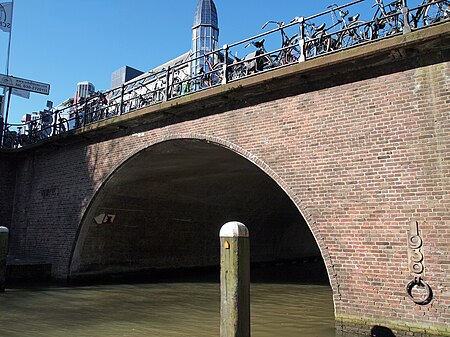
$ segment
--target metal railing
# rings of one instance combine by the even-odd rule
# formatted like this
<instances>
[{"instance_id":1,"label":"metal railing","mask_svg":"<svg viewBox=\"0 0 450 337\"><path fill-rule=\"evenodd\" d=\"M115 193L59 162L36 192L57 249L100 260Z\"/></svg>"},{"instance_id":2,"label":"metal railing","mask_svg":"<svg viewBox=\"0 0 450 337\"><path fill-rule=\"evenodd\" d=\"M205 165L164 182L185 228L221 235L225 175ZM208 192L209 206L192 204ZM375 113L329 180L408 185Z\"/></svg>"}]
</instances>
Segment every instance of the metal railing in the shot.
<instances>
[{"instance_id":1,"label":"metal railing","mask_svg":"<svg viewBox=\"0 0 450 337\"><path fill-rule=\"evenodd\" d=\"M148 72L121 86L104 92L97 92L86 98L78 100L51 110L46 110L30 115L29 119L20 124L6 124L4 130L2 148L16 148L40 142L53 136L81 128L93 123L131 112L138 109L174 99L186 95L293 64L305 61L344 49L409 32L442 22L450 18L450 0L422 0L416 7L408 8L406 0L395 0L387 4L382 0L357 0L342 6L331 5L328 10L306 18L296 17L289 23L269 21L262 27L277 26L272 29L198 57L189 56L188 60L173 64L156 72ZM359 14L350 15L349 11L373 1L374 14L369 20L362 20ZM193 65L198 63L205 64L201 69L192 69ZM242 59L237 54L246 54ZM11 131L14 127L18 131Z\"/></svg>"}]
</instances>

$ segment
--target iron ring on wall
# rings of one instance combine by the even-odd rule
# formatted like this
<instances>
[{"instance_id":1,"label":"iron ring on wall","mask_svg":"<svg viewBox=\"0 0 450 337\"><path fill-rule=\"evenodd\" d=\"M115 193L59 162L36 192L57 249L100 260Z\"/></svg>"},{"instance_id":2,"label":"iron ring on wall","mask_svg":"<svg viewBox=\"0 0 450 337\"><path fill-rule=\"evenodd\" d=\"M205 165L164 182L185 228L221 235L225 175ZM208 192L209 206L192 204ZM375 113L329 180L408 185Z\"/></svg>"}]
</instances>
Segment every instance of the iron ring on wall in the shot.
<instances>
[{"instance_id":1,"label":"iron ring on wall","mask_svg":"<svg viewBox=\"0 0 450 337\"><path fill-rule=\"evenodd\" d=\"M415 303L419 305L425 305L431 302L433 295L431 287L422 279L420 278L414 278L406 287L406 291L409 298ZM414 298L412 294L412 290L416 287L418 287L425 288L426 292L426 296L422 298Z\"/></svg>"}]
</instances>

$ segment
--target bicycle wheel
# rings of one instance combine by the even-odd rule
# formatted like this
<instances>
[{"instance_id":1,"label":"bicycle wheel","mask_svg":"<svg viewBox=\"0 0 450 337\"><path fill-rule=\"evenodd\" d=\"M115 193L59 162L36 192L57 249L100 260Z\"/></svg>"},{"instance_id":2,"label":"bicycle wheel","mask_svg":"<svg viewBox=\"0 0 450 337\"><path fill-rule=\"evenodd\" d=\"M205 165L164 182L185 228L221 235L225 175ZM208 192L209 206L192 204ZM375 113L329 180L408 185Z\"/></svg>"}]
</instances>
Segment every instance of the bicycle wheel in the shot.
<instances>
[{"instance_id":1,"label":"bicycle wheel","mask_svg":"<svg viewBox=\"0 0 450 337\"><path fill-rule=\"evenodd\" d=\"M179 77L175 77L172 82L172 84L169 88L169 97L173 98L181 95L182 89L181 79Z\"/></svg>"},{"instance_id":2,"label":"bicycle wheel","mask_svg":"<svg viewBox=\"0 0 450 337\"><path fill-rule=\"evenodd\" d=\"M312 58L316 56L317 52L316 47L315 49L315 44L313 40L306 40L305 43L305 55L306 59Z\"/></svg>"},{"instance_id":3,"label":"bicycle wheel","mask_svg":"<svg viewBox=\"0 0 450 337\"><path fill-rule=\"evenodd\" d=\"M369 41L372 39L373 35L373 30L371 24L370 24L365 21L360 20L358 21L352 22L349 26L349 27L354 29L354 33L359 43L360 42Z\"/></svg>"},{"instance_id":4,"label":"bicycle wheel","mask_svg":"<svg viewBox=\"0 0 450 337\"><path fill-rule=\"evenodd\" d=\"M332 37L329 35L323 35L325 36L315 37L315 38L311 40L306 42L306 58L310 58L324 54L332 50Z\"/></svg>"},{"instance_id":5,"label":"bicycle wheel","mask_svg":"<svg viewBox=\"0 0 450 337\"><path fill-rule=\"evenodd\" d=\"M342 33L339 39L338 44L339 48L347 48L363 42L371 40L373 35L373 31L370 24L363 21L356 21L349 25L348 29Z\"/></svg>"},{"instance_id":6,"label":"bicycle wheel","mask_svg":"<svg viewBox=\"0 0 450 337\"><path fill-rule=\"evenodd\" d=\"M189 93L190 91L190 81L185 79L180 83L180 87L179 89L180 95L184 95Z\"/></svg>"},{"instance_id":7,"label":"bicycle wheel","mask_svg":"<svg viewBox=\"0 0 450 337\"><path fill-rule=\"evenodd\" d=\"M58 128L58 133L63 133L69 130L69 124L66 118L60 118L60 120Z\"/></svg>"},{"instance_id":8,"label":"bicycle wheel","mask_svg":"<svg viewBox=\"0 0 450 337\"><path fill-rule=\"evenodd\" d=\"M13 148L13 142L14 144L13 138L10 133L7 133L5 132L3 140L3 147L6 148Z\"/></svg>"},{"instance_id":9,"label":"bicycle wheel","mask_svg":"<svg viewBox=\"0 0 450 337\"><path fill-rule=\"evenodd\" d=\"M242 64L236 64L238 65L233 65L230 67L229 76L229 80L236 80L241 78L247 76L247 68Z\"/></svg>"},{"instance_id":10,"label":"bicycle wheel","mask_svg":"<svg viewBox=\"0 0 450 337\"><path fill-rule=\"evenodd\" d=\"M285 65L285 64L289 64L297 62L300 56L300 53L298 45L299 44L298 37L297 35L296 35L292 37L286 42L285 46L281 52L282 54L281 63Z\"/></svg>"},{"instance_id":11,"label":"bicycle wheel","mask_svg":"<svg viewBox=\"0 0 450 337\"><path fill-rule=\"evenodd\" d=\"M335 50L344 49L352 46L357 44L359 41L359 39L353 31L354 30L347 30L343 32L342 32L336 44L335 48L332 49Z\"/></svg>"},{"instance_id":12,"label":"bicycle wheel","mask_svg":"<svg viewBox=\"0 0 450 337\"><path fill-rule=\"evenodd\" d=\"M323 53L324 51L322 47L322 46L318 40L311 40L305 42L305 53L306 59L313 58Z\"/></svg>"},{"instance_id":13,"label":"bicycle wheel","mask_svg":"<svg viewBox=\"0 0 450 337\"><path fill-rule=\"evenodd\" d=\"M372 30L373 30L372 37L374 39L379 39L384 38L388 36L399 34L403 31L403 21L401 17L397 15L392 17L380 18L376 20Z\"/></svg>"},{"instance_id":14,"label":"bicycle wheel","mask_svg":"<svg viewBox=\"0 0 450 337\"><path fill-rule=\"evenodd\" d=\"M424 12L423 19L423 23L424 25L428 25L442 21L450 18L450 2L448 1L436 2L434 1L429 3Z\"/></svg>"},{"instance_id":15,"label":"bicycle wheel","mask_svg":"<svg viewBox=\"0 0 450 337\"><path fill-rule=\"evenodd\" d=\"M41 125L40 134L43 140L44 139L50 137L52 133L52 125Z\"/></svg>"},{"instance_id":16,"label":"bicycle wheel","mask_svg":"<svg viewBox=\"0 0 450 337\"><path fill-rule=\"evenodd\" d=\"M291 46L287 51L286 56L285 54L284 64L288 64L295 63L299 60L300 56L300 51L298 47L294 46Z\"/></svg>"},{"instance_id":17,"label":"bicycle wheel","mask_svg":"<svg viewBox=\"0 0 450 337\"><path fill-rule=\"evenodd\" d=\"M223 77L223 73L224 63L219 63L214 66L212 72L211 70L210 78L211 86L219 85L222 83Z\"/></svg>"}]
</instances>

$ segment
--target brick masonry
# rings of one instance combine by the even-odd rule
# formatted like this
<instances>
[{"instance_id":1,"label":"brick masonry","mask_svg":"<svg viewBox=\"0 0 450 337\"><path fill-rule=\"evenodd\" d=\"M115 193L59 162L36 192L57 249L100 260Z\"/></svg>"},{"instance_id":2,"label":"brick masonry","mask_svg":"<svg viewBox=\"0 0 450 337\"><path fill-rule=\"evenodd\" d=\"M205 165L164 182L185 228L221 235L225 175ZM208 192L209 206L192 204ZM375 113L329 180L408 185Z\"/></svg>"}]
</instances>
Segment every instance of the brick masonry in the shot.
<instances>
[{"instance_id":1,"label":"brick masonry","mask_svg":"<svg viewBox=\"0 0 450 337\"><path fill-rule=\"evenodd\" d=\"M133 155L150 146L172 139L195 139L206 140L234 151L253 162L276 181L286 192L303 215L316 239L326 265L333 292L337 324L340 329L368 333L372 325L383 325L393 330L397 336L450 335L450 212L450 137L449 100L450 65L447 61L394 72L279 98L269 98L253 105L232 106L219 113L155 125L141 126L138 131L130 129L113 137L103 135L59 146L40 147L18 156L11 238L12 252L17 255L38 257L52 262L54 275L63 278L67 276L72 252L82 218L95 194L110 175ZM425 278L433 289L434 299L429 305L417 306L405 295L405 286L412 279L408 269L407 232L410 220L417 220L424 243ZM8 180L1 186L11 193L12 174L7 174ZM9 172L11 165L1 159L0 173ZM7 210L10 200L2 196L0 200ZM9 218L2 208L2 217Z\"/></svg>"},{"instance_id":2,"label":"brick masonry","mask_svg":"<svg viewBox=\"0 0 450 337\"><path fill-rule=\"evenodd\" d=\"M2 179L0 179L0 226L4 226L9 227L11 221L13 200L14 200L15 173L16 166L14 158L10 156L4 155L0 155L0 170Z\"/></svg>"}]
</instances>

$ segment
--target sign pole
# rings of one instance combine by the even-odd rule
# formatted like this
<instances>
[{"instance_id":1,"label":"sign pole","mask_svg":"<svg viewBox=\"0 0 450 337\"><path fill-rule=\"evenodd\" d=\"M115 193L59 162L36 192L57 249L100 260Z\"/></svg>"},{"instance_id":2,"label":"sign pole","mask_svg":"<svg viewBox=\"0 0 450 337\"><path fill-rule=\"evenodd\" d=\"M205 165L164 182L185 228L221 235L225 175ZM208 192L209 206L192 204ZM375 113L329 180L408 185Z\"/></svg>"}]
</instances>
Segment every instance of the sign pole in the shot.
<instances>
[{"instance_id":1,"label":"sign pole","mask_svg":"<svg viewBox=\"0 0 450 337\"><path fill-rule=\"evenodd\" d=\"M4 137L6 133L6 130L8 122L9 109L12 91L12 89L10 86L8 89L8 97L6 111L4 122L2 119L2 124L0 144L2 147L4 142Z\"/></svg>"},{"instance_id":2,"label":"sign pole","mask_svg":"<svg viewBox=\"0 0 450 337\"><path fill-rule=\"evenodd\" d=\"M3 142L3 133L4 123L3 116L4 106L4 102L5 98L3 94L1 97L0 95L0 147L2 146ZM4 90L5 92L5 87Z\"/></svg>"},{"instance_id":3,"label":"sign pole","mask_svg":"<svg viewBox=\"0 0 450 337\"><path fill-rule=\"evenodd\" d=\"M10 101L12 88L9 87L9 88L5 86L3 92L3 100L5 99L6 95L6 91L8 91L8 99L6 115L5 117L4 112L4 102L1 103L0 110L0 147L1 145L2 147L3 143L4 132L6 128L8 116L9 102ZM8 76L9 75L10 53L11 49L12 31L12 20L14 8L14 0L12 0L11 3L11 16L10 20L11 22L11 26L9 31L8 46L7 50L6 69L6 75Z\"/></svg>"},{"instance_id":4,"label":"sign pole","mask_svg":"<svg viewBox=\"0 0 450 337\"><path fill-rule=\"evenodd\" d=\"M11 46L12 32L12 23L11 26L9 33L9 37L7 55L6 73L6 75L9 75L9 71L10 55ZM14 0L12 0L11 5L11 24L14 10ZM12 88L8 89L11 90L11 89Z\"/></svg>"}]
</instances>

